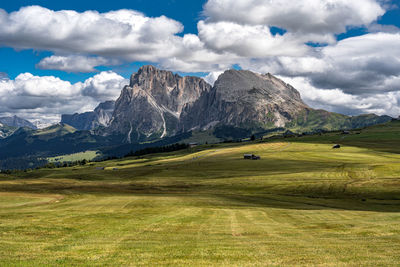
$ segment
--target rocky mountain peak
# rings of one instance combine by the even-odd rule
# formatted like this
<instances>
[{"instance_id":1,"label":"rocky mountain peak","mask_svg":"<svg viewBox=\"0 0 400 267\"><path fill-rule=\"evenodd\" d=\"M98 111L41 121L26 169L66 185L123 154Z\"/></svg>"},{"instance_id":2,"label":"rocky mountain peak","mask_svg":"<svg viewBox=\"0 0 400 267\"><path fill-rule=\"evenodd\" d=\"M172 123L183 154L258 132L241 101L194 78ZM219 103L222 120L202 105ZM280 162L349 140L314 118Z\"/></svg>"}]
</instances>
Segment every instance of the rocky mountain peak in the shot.
<instances>
[{"instance_id":1,"label":"rocky mountain peak","mask_svg":"<svg viewBox=\"0 0 400 267\"><path fill-rule=\"evenodd\" d=\"M120 96L116 102L116 106L111 123L110 131L114 133L126 135L126 140L130 142L147 139L151 136L155 137L162 137L175 134L178 129L178 125L181 114L184 108L192 105L203 93L211 90L211 86L201 78L197 77L183 77L170 71L160 70L153 66L149 65L140 68L137 73L132 75L130 81L130 85L124 88Z\"/></svg>"},{"instance_id":2,"label":"rocky mountain peak","mask_svg":"<svg viewBox=\"0 0 400 267\"><path fill-rule=\"evenodd\" d=\"M110 134L117 134L126 135L125 141L130 142L159 138L194 129L207 129L216 125L231 125L241 127L257 127L261 129L277 127L283 127L301 112L308 107L302 100L298 91L271 74L260 74L245 70L228 70L219 76L213 88L199 77L182 77L169 71L160 70L153 66L147 65L140 68L137 73L131 76L130 85L125 87L117 101L109 129Z\"/></svg>"},{"instance_id":3,"label":"rocky mountain peak","mask_svg":"<svg viewBox=\"0 0 400 267\"><path fill-rule=\"evenodd\" d=\"M150 94L158 104L171 111L178 117L183 107L187 104L196 101L203 92L211 89L210 85L202 79L198 77L191 77L189 76L183 77L170 71L160 70L151 65L147 65L140 68L137 73L132 75L130 81L130 88L139 88Z\"/></svg>"},{"instance_id":4,"label":"rocky mountain peak","mask_svg":"<svg viewBox=\"0 0 400 267\"><path fill-rule=\"evenodd\" d=\"M215 83L214 88L216 91L218 96L222 99L229 102L234 101L241 97L261 97L265 100L269 100L273 102L277 100L289 100L303 106L306 106L302 100L299 92L291 86L269 73L265 74L260 74L245 70L237 70L231 69L221 74Z\"/></svg>"},{"instance_id":5,"label":"rocky mountain peak","mask_svg":"<svg viewBox=\"0 0 400 267\"><path fill-rule=\"evenodd\" d=\"M154 86L151 84L157 80L162 80L166 82L172 82L174 74L171 72L163 70L160 70L155 67L151 65L146 65L139 68L139 69L137 73L132 74L130 80L130 85L128 86L132 87L135 85L143 86L144 90L146 88L151 88Z\"/></svg>"},{"instance_id":6,"label":"rocky mountain peak","mask_svg":"<svg viewBox=\"0 0 400 267\"><path fill-rule=\"evenodd\" d=\"M219 76L213 87L200 77L187 76L183 77L170 71L160 70L153 66L147 65L142 67L135 73L131 77L129 86L125 86L116 102L108 101L100 104L94 111L82 114L64 115L62 121L73 126L77 129L97 129L91 132L99 135L110 136L121 142L136 143L155 140L195 130L212 130L216 133L237 138L238 134L228 135L237 130L242 135L254 133L260 133L278 128L286 128L290 129L301 127L308 130L321 129L341 129L350 128L354 125L359 127L372 123L381 122L388 119L374 116L370 118L358 117L354 119L343 115L313 109L307 106L302 100L299 91L270 73L262 74L256 73L246 70L228 70Z\"/></svg>"},{"instance_id":7,"label":"rocky mountain peak","mask_svg":"<svg viewBox=\"0 0 400 267\"><path fill-rule=\"evenodd\" d=\"M298 91L291 86L270 74L264 75L245 70L235 70L231 69L226 71L220 75L209 94L203 95L195 105L190 109L185 110L182 120L183 121L182 130L197 129L207 129L216 125L227 125L239 127L255 127L264 128L283 127L303 110L309 108L302 100Z\"/></svg>"}]
</instances>

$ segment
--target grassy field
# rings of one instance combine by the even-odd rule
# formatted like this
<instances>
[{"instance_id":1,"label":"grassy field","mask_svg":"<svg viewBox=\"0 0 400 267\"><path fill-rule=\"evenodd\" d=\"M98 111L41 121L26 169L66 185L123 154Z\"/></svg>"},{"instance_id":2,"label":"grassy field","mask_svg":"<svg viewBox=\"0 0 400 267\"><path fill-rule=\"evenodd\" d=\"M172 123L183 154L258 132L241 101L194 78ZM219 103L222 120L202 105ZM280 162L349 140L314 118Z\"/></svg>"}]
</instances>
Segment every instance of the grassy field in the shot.
<instances>
[{"instance_id":1,"label":"grassy field","mask_svg":"<svg viewBox=\"0 0 400 267\"><path fill-rule=\"evenodd\" d=\"M203 146L190 150L103 162L81 167L35 171L12 176L0 176L0 266L46 266L57 265L118 266L137 265L206 266L210 265L231 266L400 266L400 123L396 123L374 127L347 135L335 133L317 136L238 144L227 144ZM260 161L242 160L243 153L253 153L262 156ZM341 143L343 147L337 150L332 149L332 143ZM105 166L106 170L96 170L97 166Z\"/></svg>"},{"instance_id":2,"label":"grassy field","mask_svg":"<svg viewBox=\"0 0 400 267\"><path fill-rule=\"evenodd\" d=\"M101 152L99 151L86 151L84 152L77 153L66 155L65 155L54 157L47 158L48 161L51 162L72 162L86 159L87 160L92 160L96 158L97 157L101 156Z\"/></svg>"}]
</instances>

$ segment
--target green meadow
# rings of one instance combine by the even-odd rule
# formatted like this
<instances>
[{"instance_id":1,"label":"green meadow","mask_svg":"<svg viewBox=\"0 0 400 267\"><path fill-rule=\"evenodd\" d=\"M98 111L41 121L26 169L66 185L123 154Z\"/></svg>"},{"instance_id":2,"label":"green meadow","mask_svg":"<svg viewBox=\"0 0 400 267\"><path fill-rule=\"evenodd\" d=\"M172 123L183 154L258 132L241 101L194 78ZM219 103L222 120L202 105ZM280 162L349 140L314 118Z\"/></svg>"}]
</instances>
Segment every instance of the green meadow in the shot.
<instances>
[{"instance_id":1,"label":"green meadow","mask_svg":"<svg viewBox=\"0 0 400 267\"><path fill-rule=\"evenodd\" d=\"M47 158L48 162L53 162L51 163L60 162L71 162L83 160L92 160L99 156L101 156L101 152L97 151L87 151L83 152L77 153L67 155L52 157Z\"/></svg>"},{"instance_id":2,"label":"green meadow","mask_svg":"<svg viewBox=\"0 0 400 267\"><path fill-rule=\"evenodd\" d=\"M44 169L0 177L0 266L189 266L400 266L400 121L343 134L339 132L320 135L229 144L205 145L188 150L108 161L70 168ZM261 160L243 160L245 152L261 156ZM342 144L341 149L332 149L332 144Z\"/></svg>"}]
</instances>

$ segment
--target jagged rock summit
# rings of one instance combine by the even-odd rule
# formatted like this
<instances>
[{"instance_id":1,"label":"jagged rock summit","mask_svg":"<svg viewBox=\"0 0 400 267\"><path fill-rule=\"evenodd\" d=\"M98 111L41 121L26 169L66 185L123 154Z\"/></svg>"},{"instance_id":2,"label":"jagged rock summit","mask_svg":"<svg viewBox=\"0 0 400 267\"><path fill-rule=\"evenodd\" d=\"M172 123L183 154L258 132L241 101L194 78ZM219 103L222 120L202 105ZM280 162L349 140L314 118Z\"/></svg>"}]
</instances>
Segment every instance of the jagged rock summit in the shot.
<instances>
[{"instance_id":1,"label":"jagged rock summit","mask_svg":"<svg viewBox=\"0 0 400 267\"><path fill-rule=\"evenodd\" d=\"M301 111L308 107L302 100L297 90L270 74L262 75L247 71L228 70L220 76L213 88L201 78L188 76L182 77L169 71L160 70L152 66L143 66L137 73L133 74L130 80L130 85L125 87L116 103L115 108L108 132L110 134L126 135L126 142L132 142L151 139L160 138L195 129L204 130L219 125L229 125L246 128L263 128L282 127Z\"/></svg>"},{"instance_id":2,"label":"jagged rock summit","mask_svg":"<svg viewBox=\"0 0 400 267\"><path fill-rule=\"evenodd\" d=\"M302 100L298 91L288 84L270 74L263 75L243 70L229 70L220 75L211 91L207 94L203 94L201 98L191 107L184 111L182 118L182 130L205 129L219 124L228 125L245 128L262 128L283 127L295 117L303 110L309 108Z\"/></svg>"},{"instance_id":3,"label":"jagged rock summit","mask_svg":"<svg viewBox=\"0 0 400 267\"><path fill-rule=\"evenodd\" d=\"M189 76L182 77L169 71L160 70L152 66L143 66L134 74L131 77L129 86L124 87L120 96L116 102L115 108L108 132L110 134L124 135L126 142L136 142L151 139L161 138L176 134L179 126L182 110L188 108L196 102L203 93L207 93L211 90L211 86L201 78Z\"/></svg>"},{"instance_id":4,"label":"jagged rock summit","mask_svg":"<svg viewBox=\"0 0 400 267\"><path fill-rule=\"evenodd\" d=\"M124 142L132 143L153 140L194 130L204 130L225 127L238 129L249 134L276 128L301 129L305 131L311 131L319 129L330 130L366 126L391 120L389 116L381 116L351 117L322 110L315 110L307 106L302 100L299 92L290 85L270 74L259 74L244 70L226 70L218 79L213 87L201 78L188 76L182 77L169 71L160 70L153 66L142 66L131 78L129 86L124 87L115 105L115 109L110 124L102 135L117 135L122 136Z\"/></svg>"},{"instance_id":5,"label":"jagged rock summit","mask_svg":"<svg viewBox=\"0 0 400 267\"><path fill-rule=\"evenodd\" d=\"M295 131L304 131L348 129L362 127L389 121L391 117L374 115L351 117L326 111L312 109L303 102L299 92L290 85L270 74L259 74L244 70L228 70L221 74L213 86L209 85L206 81L199 77L187 76L183 77L170 71L160 70L153 66L148 65L142 67L130 77L130 84L122 89L120 97L116 100L114 108L113 103L103 103L92 113L64 115L62 122L69 124L78 129L94 129L103 126L93 132L99 135L116 137L124 143L137 143L154 140L196 130L200 131L217 129L225 133L222 138L237 136L237 134L229 135L231 131L239 131L241 136L249 136L253 133L260 133L273 129L285 128Z\"/></svg>"}]
</instances>

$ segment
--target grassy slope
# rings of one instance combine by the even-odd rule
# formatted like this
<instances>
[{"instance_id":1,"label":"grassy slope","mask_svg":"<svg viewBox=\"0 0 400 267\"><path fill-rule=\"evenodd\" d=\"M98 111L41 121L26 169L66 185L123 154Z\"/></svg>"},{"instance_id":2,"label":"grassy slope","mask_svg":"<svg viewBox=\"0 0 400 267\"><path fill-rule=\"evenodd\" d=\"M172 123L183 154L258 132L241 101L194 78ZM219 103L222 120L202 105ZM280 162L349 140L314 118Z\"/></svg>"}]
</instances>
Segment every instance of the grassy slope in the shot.
<instances>
[{"instance_id":1,"label":"grassy slope","mask_svg":"<svg viewBox=\"0 0 400 267\"><path fill-rule=\"evenodd\" d=\"M348 146L354 146L374 149L374 150L397 153L400 153L400 121L394 121L389 123L378 125L373 126L363 129L350 131L351 135L344 135L339 132L335 133L331 133L325 134L321 136L305 136L298 139L288 139L288 141L304 142L317 143L337 143Z\"/></svg>"},{"instance_id":2,"label":"grassy slope","mask_svg":"<svg viewBox=\"0 0 400 267\"><path fill-rule=\"evenodd\" d=\"M87 160L92 160L99 156L101 156L101 152L97 151L86 151L78 153L77 153L52 157L47 158L48 161L51 162L72 162L86 159Z\"/></svg>"},{"instance_id":3,"label":"grassy slope","mask_svg":"<svg viewBox=\"0 0 400 267\"><path fill-rule=\"evenodd\" d=\"M53 125L44 129L42 129L36 130L33 134L33 136L44 136L45 138L45 140L53 138L58 136L62 136L67 134L76 132L76 129L71 126L67 124L56 124L58 125Z\"/></svg>"},{"instance_id":4,"label":"grassy slope","mask_svg":"<svg viewBox=\"0 0 400 267\"><path fill-rule=\"evenodd\" d=\"M400 137L400 122L365 129L360 134L348 135L330 134L319 136L279 140L265 143L229 144L202 147L195 150L110 161L90 166L51 170L41 170L14 177L0 177L0 265L117 265L204 265L249 266L260 265L397 266L400 261ZM242 161L243 153L255 153L262 157L261 161ZM340 151L331 149L333 143L345 145ZM106 166L106 171L96 170L95 166Z\"/></svg>"},{"instance_id":5,"label":"grassy slope","mask_svg":"<svg viewBox=\"0 0 400 267\"><path fill-rule=\"evenodd\" d=\"M357 128L384 123L385 123L391 120L391 117L387 116L377 116L373 114L367 114L358 116L350 117L341 114L330 112L323 110L308 109L299 114L292 122L288 123L287 127L291 130L297 132L301 132L312 131L320 129L331 131L333 130L346 129L352 129Z\"/></svg>"},{"instance_id":6,"label":"grassy slope","mask_svg":"<svg viewBox=\"0 0 400 267\"><path fill-rule=\"evenodd\" d=\"M205 144L206 142L211 144L212 143L218 143L222 140L213 135L212 131L204 131L202 132L193 132L191 137L184 139L181 141L179 142L184 143L194 143Z\"/></svg>"}]
</instances>

